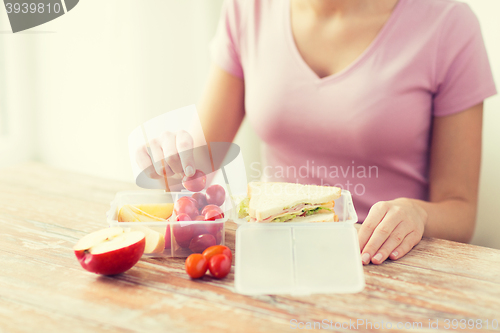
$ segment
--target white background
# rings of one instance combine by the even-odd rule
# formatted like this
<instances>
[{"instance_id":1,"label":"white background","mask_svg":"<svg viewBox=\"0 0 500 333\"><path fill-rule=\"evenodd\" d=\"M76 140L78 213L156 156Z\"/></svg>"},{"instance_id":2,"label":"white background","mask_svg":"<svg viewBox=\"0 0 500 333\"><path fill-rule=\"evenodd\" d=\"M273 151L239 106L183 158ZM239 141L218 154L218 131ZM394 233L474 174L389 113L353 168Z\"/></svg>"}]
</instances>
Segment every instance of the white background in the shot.
<instances>
[{"instance_id":1,"label":"white background","mask_svg":"<svg viewBox=\"0 0 500 333\"><path fill-rule=\"evenodd\" d=\"M163 113L198 101L209 67L208 44L215 30L222 0L85 0L67 14L58 19L26 32L12 34L4 8L0 6L0 166L14 165L22 161L37 160L61 168L107 178L134 181L127 148L128 134L141 123ZM484 120L484 142L478 223L473 243L500 248L500 219L497 212L500 195L500 130L500 96L486 100ZM496 16L500 11L500 0L467 0L480 20L490 60L499 90L500 88L500 22ZM235 141L242 147L248 173L250 163L259 160L259 142L252 130L244 124Z\"/></svg>"}]
</instances>

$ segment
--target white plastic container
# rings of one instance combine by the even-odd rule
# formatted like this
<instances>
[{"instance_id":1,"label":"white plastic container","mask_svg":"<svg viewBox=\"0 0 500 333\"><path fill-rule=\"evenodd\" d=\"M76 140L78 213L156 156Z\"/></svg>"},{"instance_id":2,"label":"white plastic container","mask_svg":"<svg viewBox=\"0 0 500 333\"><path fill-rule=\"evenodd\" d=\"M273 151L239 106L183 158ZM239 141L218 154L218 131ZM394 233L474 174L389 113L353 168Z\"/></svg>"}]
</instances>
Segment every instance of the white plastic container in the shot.
<instances>
[{"instance_id":1,"label":"white plastic container","mask_svg":"<svg viewBox=\"0 0 500 333\"><path fill-rule=\"evenodd\" d=\"M350 191L342 190L341 197L335 201L335 211L339 218L339 222L297 223L286 222L282 223L251 223L241 219L233 219L240 225L236 231L235 268L235 288L237 292L250 295L269 294L288 294L299 295L321 293L353 293L363 291L365 284L357 233L354 224L358 219L352 201Z\"/></svg>"},{"instance_id":2,"label":"white plastic container","mask_svg":"<svg viewBox=\"0 0 500 333\"><path fill-rule=\"evenodd\" d=\"M145 190L141 191L128 191L118 192L115 197L107 214L107 220L111 228L115 226L140 230L141 227L146 227L159 233L165 237L165 246L163 251L154 253L143 253L147 257L186 257L193 253L190 249L188 243L180 244L177 241L174 232L174 228L189 228L194 225L198 230L205 229L207 234L212 234L216 240L216 244L224 245L225 239L225 233L224 222L226 222L231 212L226 213L230 206L227 199L221 207L225 215L223 219L219 219L214 221L185 221L179 222L175 221L175 213L173 213L173 217L164 222L118 222L118 213L121 207L127 204L144 204L167 203L173 203L183 196L190 196L194 193L188 191L178 192L172 192L168 193L162 190Z\"/></svg>"}]
</instances>

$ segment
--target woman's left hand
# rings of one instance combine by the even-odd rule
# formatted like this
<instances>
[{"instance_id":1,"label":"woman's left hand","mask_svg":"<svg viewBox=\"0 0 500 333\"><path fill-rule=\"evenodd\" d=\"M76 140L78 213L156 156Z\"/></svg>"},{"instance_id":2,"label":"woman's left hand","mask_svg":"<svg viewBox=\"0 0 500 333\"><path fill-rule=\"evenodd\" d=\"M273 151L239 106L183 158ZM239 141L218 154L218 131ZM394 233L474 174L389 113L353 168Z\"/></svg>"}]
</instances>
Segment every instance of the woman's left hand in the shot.
<instances>
[{"instance_id":1,"label":"woman's left hand","mask_svg":"<svg viewBox=\"0 0 500 333\"><path fill-rule=\"evenodd\" d=\"M421 240L427 220L427 212L411 199L404 198L400 198L390 201L384 201L378 202L372 206L364 222L358 232L359 243L362 255L363 264L368 264L370 261L375 264L380 264L385 261L388 257L393 260L399 259L411 250Z\"/></svg>"}]
</instances>

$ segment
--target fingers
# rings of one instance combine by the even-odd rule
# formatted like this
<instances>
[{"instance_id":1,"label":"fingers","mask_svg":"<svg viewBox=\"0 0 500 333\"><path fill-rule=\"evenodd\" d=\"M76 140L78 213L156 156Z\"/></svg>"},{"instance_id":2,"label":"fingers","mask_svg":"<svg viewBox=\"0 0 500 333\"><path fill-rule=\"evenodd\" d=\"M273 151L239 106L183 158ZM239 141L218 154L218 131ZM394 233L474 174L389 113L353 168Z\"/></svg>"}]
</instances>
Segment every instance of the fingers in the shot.
<instances>
[{"instance_id":1,"label":"fingers","mask_svg":"<svg viewBox=\"0 0 500 333\"><path fill-rule=\"evenodd\" d=\"M181 131L174 133L166 131L156 138L150 141L149 153L145 145L141 146L136 153L136 160L140 168L144 170L152 170L151 165L153 164L155 172L148 172L148 177L157 179L166 176L181 179L184 175L191 176L195 174L195 166L193 152L193 140L187 131Z\"/></svg>"},{"instance_id":2,"label":"fingers","mask_svg":"<svg viewBox=\"0 0 500 333\"><path fill-rule=\"evenodd\" d=\"M404 198L400 198L392 201L380 202L373 206L359 231L359 240L362 253L361 257L363 264L368 264L370 261L375 264L381 264L388 258L395 260L400 258L410 251L421 239L425 228L425 224L427 217L425 210L416 205L408 199Z\"/></svg>"},{"instance_id":3,"label":"fingers","mask_svg":"<svg viewBox=\"0 0 500 333\"><path fill-rule=\"evenodd\" d=\"M157 179L161 178L152 166L152 162L148 152L147 151L147 147L143 144L136 152L136 161L138 165L142 170L147 172L148 177L153 179Z\"/></svg>"},{"instance_id":4,"label":"fingers","mask_svg":"<svg viewBox=\"0 0 500 333\"><path fill-rule=\"evenodd\" d=\"M179 154L181 163L187 177L192 177L195 173L195 166L193 152L193 138L185 131L178 131L176 138L176 147Z\"/></svg>"},{"instance_id":5,"label":"fingers","mask_svg":"<svg viewBox=\"0 0 500 333\"><path fill-rule=\"evenodd\" d=\"M183 172L182 166L180 162L180 159L177 152L176 143L176 134L169 132L165 132L156 140L160 142L162 150L164 155L165 161L165 168L171 170L171 174L167 176L171 176L175 174L182 174Z\"/></svg>"},{"instance_id":6,"label":"fingers","mask_svg":"<svg viewBox=\"0 0 500 333\"><path fill-rule=\"evenodd\" d=\"M365 246L368 241L376 228L382 220L386 214L389 208L386 202L378 202L372 206L366 218L358 232L358 237L359 241L360 249L363 252Z\"/></svg>"},{"instance_id":7,"label":"fingers","mask_svg":"<svg viewBox=\"0 0 500 333\"><path fill-rule=\"evenodd\" d=\"M413 231L407 235L399 246L394 249L391 253L389 257L393 260L397 260L405 255L420 241L421 237L419 238L417 232Z\"/></svg>"},{"instance_id":8,"label":"fingers","mask_svg":"<svg viewBox=\"0 0 500 333\"><path fill-rule=\"evenodd\" d=\"M401 215L398 210L390 210L383 218L376 227L368 241L364 247L362 251L362 257L363 264L368 264L372 258L376 261L380 258L380 254L375 258L373 258L382 245L387 241L397 227L403 220Z\"/></svg>"},{"instance_id":9,"label":"fingers","mask_svg":"<svg viewBox=\"0 0 500 333\"><path fill-rule=\"evenodd\" d=\"M411 228L410 224L406 223L400 223L394 230L389 237L379 249L375 249L376 254L372 257L371 261L375 264L379 264L385 261L389 256L405 239L409 234L413 232L412 228ZM372 251L369 248L368 251Z\"/></svg>"},{"instance_id":10,"label":"fingers","mask_svg":"<svg viewBox=\"0 0 500 333\"><path fill-rule=\"evenodd\" d=\"M151 158L155 170L159 177L163 177L165 175L169 176L168 175L168 168L164 168L162 164L162 160L166 157L164 157L164 152L161 146L161 142L157 139L154 139L150 141L150 151L152 155Z\"/></svg>"}]
</instances>

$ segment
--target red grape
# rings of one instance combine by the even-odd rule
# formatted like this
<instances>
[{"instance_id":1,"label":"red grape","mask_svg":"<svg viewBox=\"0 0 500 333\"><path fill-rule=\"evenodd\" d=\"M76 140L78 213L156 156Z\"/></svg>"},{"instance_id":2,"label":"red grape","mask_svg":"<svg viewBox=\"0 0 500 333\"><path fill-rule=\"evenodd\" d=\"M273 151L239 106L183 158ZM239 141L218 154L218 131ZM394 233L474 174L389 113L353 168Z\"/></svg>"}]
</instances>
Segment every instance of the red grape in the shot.
<instances>
[{"instance_id":1,"label":"red grape","mask_svg":"<svg viewBox=\"0 0 500 333\"><path fill-rule=\"evenodd\" d=\"M206 176L204 172L200 170L196 170L195 174L194 175L190 177L184 176L182 184L188 190L192 192L198 192L204 189L206 185Z\"/></svg>"},{"instance_id":2,"label":"red grape","mask_svg":"<svg viewBox=\"0 0 500 333\"><path fill-rule=\"evenodd\" d=\"M180 214L176 216L176 221L191 221L191 217L187 214L183 213L180 213Z\"/></svg>"},{"instance_id":3,"label":"red grape","mask_svg":"<svg viewBox=\"0 0 500 333\"><path fill-rule=\"evenodd\" d=\"M205 220L208 221L212 221L216 220L224 218L223 217L223 213L220 212L216 210L212 209L208 210L207 210L205 214Z\"/></svg>"},{"instance_id":4,"label":"red grape","mask_svg":"<svg viewBox=\"0 0 500 333\"><path fill-rule=\"evenodd\" d=\"M226 194L224 188L220 185L215 184L208 187L206 191L206 195L207 201L209 204L213 204L219 206L220 206L224 203Z\"/></svg>"},{"instance_id":5,"label":"red grape","mask_svg":"<svg viewBox=\"0 0 500 333\"><path fill-rule=\"evenodd\" d=\"M215 210L221 213L223 213L221 208L219 206L213 205L208 205L204 207L201 213L201 215L205 215L207 211L211 210Z\"/></svg>"},{"instance_id":6,"label":"red grape","mask_svg":"<svg viewBox=\"0 0 500 333\"><path fill-rule=\"evenodd\" d=\"M173 227L173 232L175 239L177 243L186 241L190 240L193 236L194 230L194 225L192 224L182 226L179 224L175 224Z\"/></svg>"},{"instance_id":7,"label":"red grape","mask_svg":"<svg viewBox=\"0 0 500 333\"><path fill-rule=\"evenodd\" d=\"M203 235L199 235L192 238L190 243L189 248L192 252L198 253L202 253L207 248L216 244L216 239L213 235L209 234L201 234Z\"/></svg>"},{"instance_id":8,"label":"red grape","mask_svg":"<svg viewBox=\"0 0 500 333\"><path fill-rule=\"evenodd\" d=\"M193 225L194 227L193 236L202 235L200 234L212 233L208 231L207 224L205 223L194 223Z\"/></svg>"},{"instance_id":9,"label":"red grape","mask_svg":"<svg viewBox=\"0 0 500 333\"><path fill-rule=\"evenodd\" d=\"M194 193L191 198L195 200L198 209L201 210L208 204L205 194L201 193L197 192L199 193Z\"/></svg>"},{"instance_id":10,"label":"red grape","mask_svg":"<svg viewBox=\"0 0 500 333\"><path fill-rule=\"evenodd\" d=\"M199 215L199 212L196 206L195 200L193 198L189 197L181 197L175 202L174 206L174 210L177 215L184 213L190 216L192 221L195 217Z\"/></svg>"},{"instance_id":11,"label":"red grape","mask_svg":"<svg viewBox=\"0 0 500 333\"><path fill-rule=\"evenodd\" d=\"M206 226L207 231L215 236L217 233L223 229L223 226L224 222L220 222L218 223L207 223Z\"/></svg>"}]
</instances>

